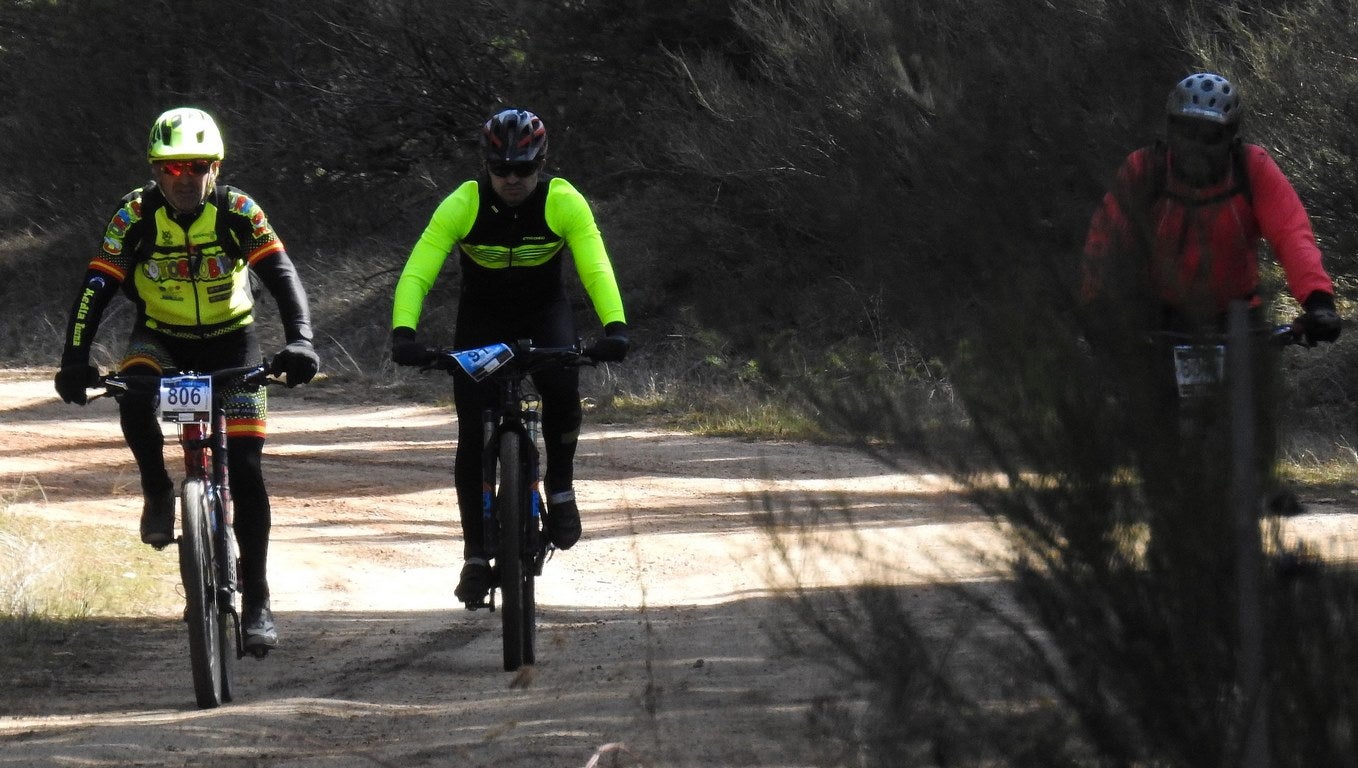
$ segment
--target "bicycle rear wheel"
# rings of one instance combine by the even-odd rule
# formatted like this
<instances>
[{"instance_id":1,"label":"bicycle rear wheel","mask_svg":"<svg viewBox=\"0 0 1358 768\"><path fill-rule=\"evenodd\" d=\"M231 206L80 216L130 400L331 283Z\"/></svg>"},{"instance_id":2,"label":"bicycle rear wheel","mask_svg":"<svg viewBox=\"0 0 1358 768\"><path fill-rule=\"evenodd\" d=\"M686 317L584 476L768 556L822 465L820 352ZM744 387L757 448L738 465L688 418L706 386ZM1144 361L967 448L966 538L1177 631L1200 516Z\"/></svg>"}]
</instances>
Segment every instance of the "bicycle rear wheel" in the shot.
<instances>
[{"instance_id":1,"label":"bicycle rear wheel","mask_svg":"<svg viewBox=\"0 0 1358 768\"><path fill-rule=\"evenodd\" d=\"M214 562L208 493L204 481L190 478L184 482L181 495L181 537L179 543L179 560L186 601L185 619L188 627L190 657L195 696L199 708L214 708L222 704L222 628L216 600L216 570Z\"/></svg>"},{"instance_id":2,"label":"bicycle rear wheel","mask_svg":"<svg viewBox=\"0 0 1358 768\"><path fill-rule=\"evenodd\" d=\"M499 483L496 502L496 511L501 533L497 557L502 605L503 654L505 671L516 671L525 661L525 648L532 642L533 602L530 565L526 559L523 533L528 513L528 486L521 459L521 434L506 431L499 436Z\"/></svg>"}]
</instances>

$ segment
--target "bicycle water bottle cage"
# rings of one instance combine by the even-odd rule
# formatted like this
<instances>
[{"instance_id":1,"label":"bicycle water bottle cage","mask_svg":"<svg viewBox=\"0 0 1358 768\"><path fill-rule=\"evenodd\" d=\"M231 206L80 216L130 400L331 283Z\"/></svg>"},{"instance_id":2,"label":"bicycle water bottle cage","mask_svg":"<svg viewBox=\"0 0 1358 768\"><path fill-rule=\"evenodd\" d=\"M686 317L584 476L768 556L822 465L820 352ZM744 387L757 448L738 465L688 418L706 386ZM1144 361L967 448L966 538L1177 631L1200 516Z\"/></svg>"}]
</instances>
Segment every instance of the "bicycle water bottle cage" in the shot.
<instances>
[{"instance_id":1,"label":"bicycle water bottle cage","mask_svg":"<svg viewBox=\"0 0 1358 768\"><path fill-rule=\"evenodd\" d=\"M481 381L514 357L513 351L507 344L497 343L483 347L462 351L455 351L453 355L460 367L475 381Z\"/></svg>"},{"instance_id":2,"label":"bicycle water bottle cage","mask_svg":"<svg viewBox=\"0 0 1358 768\"><path fill-rule=\"evenodd\" d=\"M1225 346L1218 344L1181 344L1173 346L1173 354L1176 382L1180 398L1194 398L1206 395L1222 386L1225 376Z\"/></svg>"},{"instance_id":3,"label":"bicycle water bottle cage","mask_svg":"<svg viewBox=\"0 0 1358 768\"><path fill-rule=\"evenodd\" d=\"M162 421L182 424L189 423L207 423L211 421L211 409L213 398L212 379L210 375L190 375L167 376L161 379L159 391L159 409Z\"/></svg>"}]
</instances>

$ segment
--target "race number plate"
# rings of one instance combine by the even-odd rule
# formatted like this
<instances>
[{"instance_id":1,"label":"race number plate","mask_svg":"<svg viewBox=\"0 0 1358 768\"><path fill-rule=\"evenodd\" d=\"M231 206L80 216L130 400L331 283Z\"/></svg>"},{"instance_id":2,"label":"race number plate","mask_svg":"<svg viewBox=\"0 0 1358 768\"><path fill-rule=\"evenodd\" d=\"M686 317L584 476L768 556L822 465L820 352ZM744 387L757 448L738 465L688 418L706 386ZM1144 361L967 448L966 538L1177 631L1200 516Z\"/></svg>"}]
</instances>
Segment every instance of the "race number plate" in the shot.
<instances>
[{"instance_id":1,"label":"race number plate","mask_svg":"<svg viewBox=\"0 0 1358 768\"><path fill-rule=\"evenodd\" d=\"M162 421L178 423L206 423L211 421L212 387L212 380L210 376L200 375L187 375L162 378L159 393L159 408Z\"/></svg>"},{"instance_id":2,"label":"race number plate","mask_svg":"<svg viewBox=\"0 0 1358 768\"><path fill-rule=\"evenodd\" d=\"M484 379L513 357L513 351L507 344L499 343L483 347L469 350L454 352L454 356L461 368L476 381Z\"/></svg>"},{"instance_id":3,"label":"race number plate","mask_svg":"<svg viewBox=\"0 0 1358 768\"><path fill-rule=\"evenodd\" d=\"M1194 397L1201 396L1219 387L1224 379L1225 361L1225 347L1221 345L1178 345L1173 348L1176 381L1180 397Z\"/></svg>"}]
</instances>

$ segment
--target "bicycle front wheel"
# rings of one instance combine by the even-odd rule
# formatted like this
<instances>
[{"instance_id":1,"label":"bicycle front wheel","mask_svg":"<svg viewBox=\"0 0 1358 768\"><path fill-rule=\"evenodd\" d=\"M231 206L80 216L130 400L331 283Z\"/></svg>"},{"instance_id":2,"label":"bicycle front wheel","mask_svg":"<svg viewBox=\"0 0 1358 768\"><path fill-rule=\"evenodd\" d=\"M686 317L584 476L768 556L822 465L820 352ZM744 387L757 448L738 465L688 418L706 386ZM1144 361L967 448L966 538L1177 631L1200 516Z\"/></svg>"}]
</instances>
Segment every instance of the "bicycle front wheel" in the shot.
<instances>
[{"instance_id":1,"label":"bicycle front wheel","mask_svg":"<svg viewBox=\"0 0 1358 768\"><path fill-rule=\"evenodd\" d=\"M198 478L184 481L181 494L181 537L179 543L179 560L186 601L185 619L188 629L190 658L195 696L199 708L214 708L222 704L222 631L216 598L217 584L212 541L211 509L206 484Z\"/></svg>"},{"instance_id":2,"label":"bicycle front wheel","mask_svg":"<svg viewBox=\"0 0 1358 768\"><path fill-rule=\"evenodd\" d=\"M215 563L217 576L216 585L219 645L219 653L221 668L220 690L222 703L231 702L234 695L235 663L239 656L239 610L237 584L237 549L233 529L225 523L228 518L222 493L214 490L210 507L212 511Z\"/></svg>"},{"instance_id":3,"label":"bicycle front wheel","mask_svg":"<svg viewBox=\"0 0 1358 768\"><path fill-rule=\"evenodd\" d=\"M527 476L523 469L521 434L507 431L499 436L499 485L496 500L496 509L500 532L497 566L502 603L503 654L505 671L516 671L524 662L526 649L532 645L534 617L531 567L527 560L524 533L528 514L529 492ZM530 650L527 654L531 660L532 654Z\"/></svg>"}]
</instances>

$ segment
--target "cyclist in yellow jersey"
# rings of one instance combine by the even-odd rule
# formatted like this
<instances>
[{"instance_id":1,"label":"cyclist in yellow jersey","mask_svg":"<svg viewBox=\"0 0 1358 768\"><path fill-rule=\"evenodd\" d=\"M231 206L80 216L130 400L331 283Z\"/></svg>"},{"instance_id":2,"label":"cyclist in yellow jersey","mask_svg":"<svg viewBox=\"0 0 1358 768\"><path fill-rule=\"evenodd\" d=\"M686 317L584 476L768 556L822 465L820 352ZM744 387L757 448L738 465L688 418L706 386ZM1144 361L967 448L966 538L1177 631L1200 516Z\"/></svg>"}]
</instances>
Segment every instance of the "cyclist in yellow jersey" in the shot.
<instances>
[{"instance_id":1,"label":"cyclist in yellow jersey","mask_svg":"<svg viewBox=\"0 0 1358 768\"><path fill-rule=\"evenodd\" d=\"M421 365L428 362L428 347L415 337L425 298L447 257L457 251L462 280L453 344L458 350L530 338L536 346L567 346L577 342L573 313L563 285L566 248L606 334L590 350L597 360L622 361L629 347L625 314L614 273L588 202L567 180L543 172L548 147L546 127L537 115L521 109L506 109L492 116L482 127L483 174L458 186L438 207L410 255L396 286L392 318L392 359L400 365ZM454 395L459 427L454 473L464 542L464 562L455 596L464 603L479 603L491 588L490 553L483 551L481 504L482 410L494 402L494 390L459 371L454 378ZM547 533L556 548L570 549L582 533L573 487L573 462L582 418L576 369L543 372L532 377L542 399L542 426L546 455Z\"/></svg>"},{"instance_id":2,"label":"cyclist in yellow jersey","mask_svg":"<svg viewBox=\"0 0 1358 768\"><path fill-rule=\"evenodd\" d=\"M319 360L314 350L307 297L293 265L259 205L241 190L216 183L225 151L220 131L209 114L194 108L176 108L163 113L152 126L147 149L154 180L127 195L105 228L101 250L89 263L80 292L71 309L56 389L65 402L86 404L86 389L97 381L99 372L88 360L103 311L120 289L136 306L136 318L119 372L136 375L157 375L176 370L208 372L258 363L263 358L253 323L252 274L269 290L279 309L287 345L272 359L273 372L285 374L288 387L307 382L318 372ZM244 386L223 392L227 421L228 471L235 512L234 528L240 549L244 642L248 648L273 647L278 639L270 607L266 568L271 509L260 466L265 435L266 399L263 387ZM173 540L174 490L163 456L164 437L156 418L154 393L128 393L118 398L122 431L138 465L144 500L140 529L142 541L161 549Z\"/></svg>"}]
</instances>

